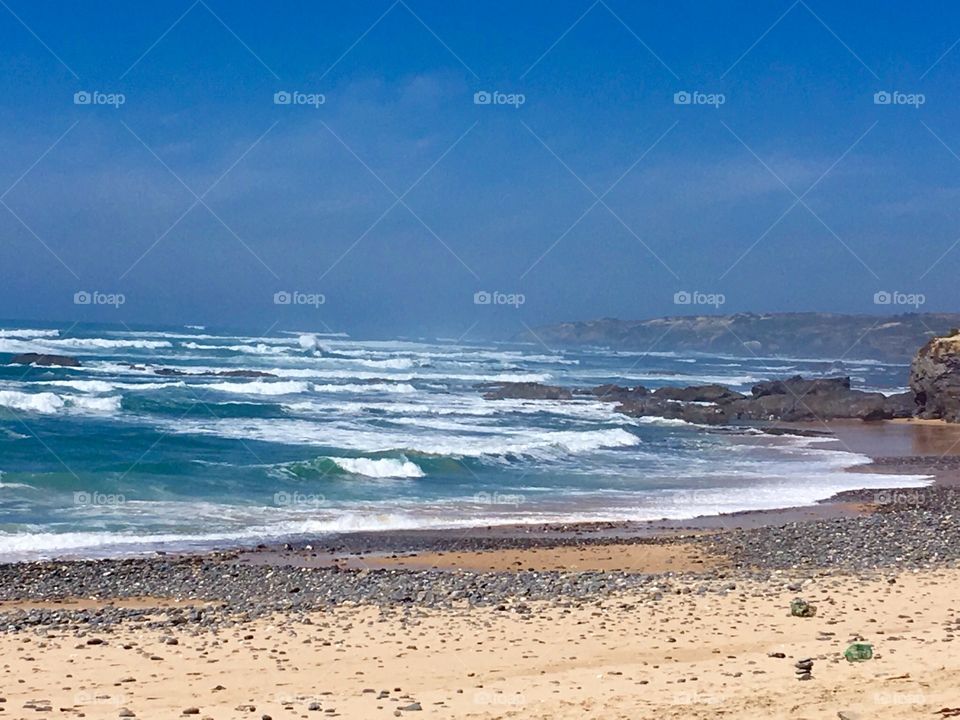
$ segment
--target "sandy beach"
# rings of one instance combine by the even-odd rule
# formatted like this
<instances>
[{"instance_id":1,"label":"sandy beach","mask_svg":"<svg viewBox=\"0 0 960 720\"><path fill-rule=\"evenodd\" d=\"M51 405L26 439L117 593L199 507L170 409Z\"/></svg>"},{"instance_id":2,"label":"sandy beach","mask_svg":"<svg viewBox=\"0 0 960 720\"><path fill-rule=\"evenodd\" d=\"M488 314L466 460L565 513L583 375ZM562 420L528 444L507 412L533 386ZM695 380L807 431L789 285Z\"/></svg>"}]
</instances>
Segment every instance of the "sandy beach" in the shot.
<instances>
[{"instance_id":1,"label":"sandy beach","mask_svg":"<svg viewBox=\"0 0 960 720\"><path fill-rule=\"evenodd\" d=\"M369 607L347 607L312 613L293 623L282 614L211 631L188 627L145 629L132 625L3 635L0 642L5 659L1 676L6 717L176 717L190 713L206 718L329 716L355 718L403 716L449 718L713 718L717 717L866 718L917 718L960 706L955 681L960 661L952 643L960 626L955 594L947 591L960 581L960 571L945 570L895 576L796 578L784 575L767 582L698 583L665 577L658 595L628 595L588 604L510 603L498 609L380 611ZM789 616L794 582L803 583L801 594L818 608L813 619ZM850 641L872 642L874 659L850 664L841 655ZM797 681L793 663L806 657L814 660L811 680Z\"/></svg>"},{"instance_id":2,"label":"sandy beach","mask_svg":"<svg viewBox=\"0 0 960 720\"><path fill-rule=\"evenodd\" d=\"M958 538L952 518L959 509L948 461L958 429L932 423L836 424L829 425L847 448L874 454L874 467L941 468L931 489L912 489L910 502L885 504L866 490L860 500L717 519L627 527L614 523L546 528L484 528L473 532L368 534L324 543L194 556L0 566L0 694L4 717L162 718L419 717L456 718L907 718L960 716L959 658L952 645L960 628ZM848 663L843 653L853 641L872 644L873 659ZM790 603L799 596L817 608L814 617L792 617ZM813 661L809 679L798 678Z\"/></svg>"}]
</instances>

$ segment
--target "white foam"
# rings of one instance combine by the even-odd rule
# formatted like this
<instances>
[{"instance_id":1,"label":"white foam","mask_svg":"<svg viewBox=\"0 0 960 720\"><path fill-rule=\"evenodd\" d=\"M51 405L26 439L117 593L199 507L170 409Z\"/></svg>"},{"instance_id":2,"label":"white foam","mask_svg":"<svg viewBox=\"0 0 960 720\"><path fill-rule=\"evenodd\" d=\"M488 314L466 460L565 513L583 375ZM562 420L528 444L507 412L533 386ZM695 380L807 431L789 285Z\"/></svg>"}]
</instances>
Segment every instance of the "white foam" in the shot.
<instances>
[{"instance_id":1,"label":"white foam","mask_svg":"<svg viewBox=\"0 0 960 720\"><path fill-rule=\"evenodd\" d=\"M52 392L26 393L18 391L0 390L0 406L26 412L50 415L72 409L97 413L111 413L119 411L121 406L121 397L90 397L67 395L62 396Z\"/></svg>"},{"instance_id":2,"label":"white foam","mask_svg":"<svg viewBox=\"0 0 960 720\"><path fill-rule=\"evenodd\" d=\"M446 432L439 434L426 434L413 429L406 431L379 428L333 421L324 423L293 419L286 420L251 418L225 418L216 420L186 420L166 423L169 433L206 435L235 439L249 439L286 444L333 447L366 453L397 452L456 457L483 457L526 456L548 459L571 454L591 452L607 448L629 447L641 443L637 436L619 427L586 431L501 428L492 433L454 435Z\"/></svg>"},{"instance_id":3,"label":"white foam","mask_svg":"<svg viewBox=\"0 0 960 720\"><path fill-rule=\"evenodd\" d=\"M404 383L379 383L357 384L346 383L348 384L318 384L313 386L314 392L325 393L352 393L361 394L375 392L393 393L402 394L411 394L416 392L416 388L410 384Z\"/></svg>"},{"instance_id":4,"label":"white foam","mask_svg":"<svg viewBox=\"0 0 960 720\"><path fill-rule=\"evenodd\" d=\"M639 374L630 372L622 375L622 381L626 382L637 381L668 381L671 385L684 386L693 386L709 384L715 384L743 386L759 382L765 378L749 375L712 375L702 374L692 375L659 373L653 372Z\"/></svg>"},{"instance_id":5,"label":"white foam","mask_svg":"<svg viewBox=\"0 0 960 720\"><path fill-rule=\"evenodd\" d=\"M269 396L273 396L297 394L310 391L310 384L305 382L289 381L272 381L256 380L249 382L221 382L205 384L204 388L230 393Z\"/></svg>"},{"instance_id":6,"label":"white foam","mask_svg":"<svg viewBox=\"0 0 960 720\"><path fill-rule=\"evenodd\" d=\"M375 359L365 359L354 361L366 367L407 370L416 364L410 358L390 358L381 360Z\"/></svg>"},{"instance_id":7,"label":"white foam","mask_svg":"<svg viewBox=\"0 0 960 720\"><path fill-rule=\"evenodd\" d=\"M380 459L329 457L333 462L347 472L374 478L414 478L423 477L425 474L419 466L409 460L388 458Z\"/></svg>"},{"instance_id":8,"label":"white foam","mask_svg":"<svg viewBox=\"0 0 960 720\"><path fill-rule=\"evenodd\" d=\"M699 425L677 418L667 418L656 416L648 416L635 417L636 423L663 426L680 426L695 427Z\"/></svg>"},{"instance_id":9,"label":"white foam","mask_svg":"<svg viewBox=\"0 0 960 720\"><path fill-rule=\"evenodd\" d=\"M106 413L111 414L117 412L121 409L122 398L118 396L106 397L91 397L69 396L65 399L69 407L85 411L96 413Z\"/></svg>"},{"instance_id":10,"label":"white foam","mask_svg":"<svg viewBox=\"0 0 960 720\"><path fill-rule=\"evenodd\" d=\"M119 390L132 391L147 391L180 387L185 387L186 383L182 381L164 382L145 382L141 383L131 382L110 382L98 380L56 380L54 381L42 381L37 385L44 386L67 387L80 392L91 393L105 393Z\"/></svg>"},{"instance_id":11,"label":"white foam","mask_svg":"<svg viewBox=\"0 0 960 720\"><path fill-rule=\"evenodd\" d=\"M59 387L67 387L81 392L94 393L103 393L110 392L116 389L116 384L104 381L96 380L64 380L62 381L49 381L38 384L44 386L53 385Z\"/></svg>"},{"instance_id":12,"label":"white foam","mask_svg":"<svg viewBox=\"0 0 960 720\"><path fill-rule=\"evenodd\" d=\"M33 329L0 329L0 338L54 338L59 336L59 330Z\"/></svg>"},{"instance_id":13,"label":"white foam","mask_svg":"<svg viewBox=\"0 0 960 720\"><path fill-rule=\"evenodd\" d=\"M298 344L302 349L310 351L315 351L320 349L320 344L316 335L310 334L302 334L298 336Z\"/></svg>"},{"instance_id":14,"label":"white foam","mask_svg":"<svg viewBox=\"0 0 960 720\"><path fill-rule=\"evenodd\" d=\"M0 405L14 410L44 414L55 414L64 408L65 404L63 400L59 395L49 392L33 393L5 390L0 390Z\"/></svg>"},{"instance_id":15,"label":"white foam","mask_svg":"<svg viewBox=\"0 0 960 720\"><path fill-rule=\"evenodd\" d=\"M171 342L164 340L160 341L154 340L111 340L99 338L60 338L43 342L47 344L61 348L92 349L156 349L173 347Z\"/></svg>"},{"instance_id":16,"label":"white foam","mask_svg":"<svg viewBox=\"0 0 960 720\"><path fill-rule=\"evenodd\" d=\"M276 345L269 345L265 343L259 343L254 345L250 344L214 345L197 343L195 342L186 342L181 344L182 348L194 350L213 351L227 351L257 355L276 355L285 352L286 348L277 347Z\"/></svg>"}]
</instances>

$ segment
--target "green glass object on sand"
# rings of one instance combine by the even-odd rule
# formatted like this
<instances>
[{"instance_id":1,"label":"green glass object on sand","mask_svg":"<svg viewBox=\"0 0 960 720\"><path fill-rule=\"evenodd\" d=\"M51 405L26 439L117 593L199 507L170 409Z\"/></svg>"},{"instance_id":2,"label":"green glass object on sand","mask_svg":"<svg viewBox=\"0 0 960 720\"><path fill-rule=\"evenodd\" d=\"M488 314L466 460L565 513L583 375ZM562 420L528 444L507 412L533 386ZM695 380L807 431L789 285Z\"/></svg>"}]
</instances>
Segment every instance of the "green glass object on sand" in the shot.
<instances>
[{"instance_id":1,"label":"green glass object on sand","mask_svg":"<svg viewBox=\"0 0 960 720\"><path fill-rule=\"evenodd\" d=\"M873 646L868 643L853 643L845 651L844 656L848 662L855 662L868 660L873 657Z\"/></svg>"},{"instance_id":2,"label":"green glass object on sand","mask_svg":"<svg viewBox=\"0 0 960 720\"><path fill-rule=\"evenodd\" d=\"M790 604L790 611L792 616L801 617L813 617L816 612L816 607L801 598L795 598Z\"/></svg>"}]
</instances>

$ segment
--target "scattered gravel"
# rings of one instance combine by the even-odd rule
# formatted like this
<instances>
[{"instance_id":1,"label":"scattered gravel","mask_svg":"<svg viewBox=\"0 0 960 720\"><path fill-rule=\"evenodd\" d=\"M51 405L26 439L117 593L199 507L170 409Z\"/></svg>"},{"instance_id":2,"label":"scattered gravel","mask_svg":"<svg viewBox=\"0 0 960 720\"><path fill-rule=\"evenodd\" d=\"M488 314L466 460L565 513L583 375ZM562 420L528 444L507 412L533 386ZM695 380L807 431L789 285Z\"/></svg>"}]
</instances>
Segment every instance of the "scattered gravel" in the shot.
<instances>
[{"instance_id":1,"label":"scattered gravel","mask_svg":"<svg viewBox=\"0 0 960 720\"><path fill-rule=\"evenodd\" d=\"M874 511L866 515L783 524L717 534L704 539L710 550L729 556L737 567L762 567L766 569L817 568L851 571L892 568L897 569L916 569L956 563L960 558L960 488L931 486L922 488L867 490L847 494L846 499L875 502Z\"/></svg>"},{"instance_id":2,"label":"scattered gravel","mask_svg":"<svg viewBox=\"0 0 960 720\"><path fill-rule=\"evenodd\" d=\"M789 569L791 592L801 589L802 578L852 572L874 577L899 570L951 565L960 560L960 488L935 486L907 489L865 490L847 494L842 500L871 503L871 513L675 537L620 537L616 526L541 528L527 536L498 536L497 531L452 537L426 533L370 534L361 541L352 536L348 545L351 552L467 551L484 549L642 543L698 542L705 551L727 557L728 564L704 572L651 575L619 571L562 572L554 571L479 572L400 569L362 569L303 564L303 558L348 548L340 540L280 550L214 552L201 555L0 564L0 600L32 603L21 609L0 613L0 633L62 625L84 631L84 643L108 642L96 633L124 621L150 628L190 627L198 631L214 629L281 611L309 624L311 611L342 605L366 604L406 613L445 607L489 607L501 612L530 613L528 602L543 601L566 607L605 601L656 602L671 593L738 593L738 581L763 580ZM133 599L138 602L110 604L99 601Z\"/></svg>"},{"instance_id":3,"label":"scattered gravel","mask_svg":"<svg viewBox=\"0 0 960 720\"><path fill-rule=\"evenodd\" d=\"M150 558L113 560L27 563L0 565L0 600L43 601L43 605L0 614L0 631L17 631L29 626L72 625L106 626L128 620L153 628L187 625L212 628L277 612L306 614L316 609L348 604L369 604L399 610L480 606L521 613L530 611L525 602L542 600L574 604L612 597L628 591L662 598L667 577L621 572L446 572L398 569L351 569L239 564L228 556L208 555L182 558ZM59 606L52 601L58 598L122 599L127 598L159 598L178 603L172 606L160 601L152 607L121 607L105 605L89 608ZM722 570L703 573L704 590L722 590L726 575Z\"/></svg>"}]
</instances>

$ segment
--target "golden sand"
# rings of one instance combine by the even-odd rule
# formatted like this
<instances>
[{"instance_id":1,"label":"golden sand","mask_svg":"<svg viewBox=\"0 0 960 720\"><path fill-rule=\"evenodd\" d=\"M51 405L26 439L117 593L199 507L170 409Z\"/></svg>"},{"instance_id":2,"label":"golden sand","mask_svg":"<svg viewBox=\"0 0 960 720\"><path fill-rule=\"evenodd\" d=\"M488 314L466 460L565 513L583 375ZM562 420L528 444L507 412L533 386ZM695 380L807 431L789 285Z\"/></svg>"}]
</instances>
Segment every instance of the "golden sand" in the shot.
<instances>
[{"instance_id":1,"label":"golden sand","mask_svg":"<svg viewBox=\"0 0 960 720\"><path fill-rule=\"evenodd\" d=\"M819 608L816 617L803 619L789 616L789 575L768 583L738 582L732 591L699 593L699 582L663 581L663 599L635 595L563 608L530 602L528 614L489 608L382 613L376 608L360 607L313 612L309 626L280 615L213 632L185 626L175 630L148 630L129 625L89 635L65 631L0 635L0 691L6 718L68 717L117 718L124 707L140 718L177 718L186 708L197 708L197 718L369 718L407 716L418 718L623 718L823 718L897 718L944 717L936 711L960 705L960 658L953 632L960 629L959 570L901 574L894 585L881 576L867 582L850 577L824 577L806 584L800 593ZM859 637L874 645L876 655L871 661L851 665L841 656L849 641ZM795 680L793 662L808 657L814 659L813 680ZM107 644L87 645L89 637L104 639ZM400 709L419 702L422 711ZM28 706L52 707L41 713Z\"/></svg>"}]
</instances>

